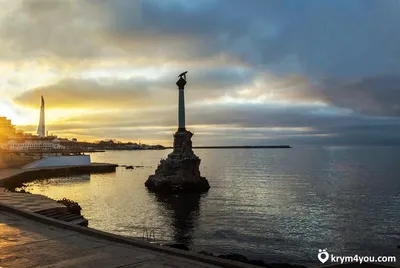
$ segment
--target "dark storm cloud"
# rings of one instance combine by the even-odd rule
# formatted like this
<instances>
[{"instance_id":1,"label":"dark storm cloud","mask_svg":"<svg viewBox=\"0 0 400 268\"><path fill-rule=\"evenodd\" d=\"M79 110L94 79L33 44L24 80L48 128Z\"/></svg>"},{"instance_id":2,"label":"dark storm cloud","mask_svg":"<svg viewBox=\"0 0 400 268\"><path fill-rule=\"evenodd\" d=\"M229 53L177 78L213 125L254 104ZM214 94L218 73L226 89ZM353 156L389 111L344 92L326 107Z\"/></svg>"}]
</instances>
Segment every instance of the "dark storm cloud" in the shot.
<instances>
[{"instance_id":1,"label":"dark storm cloud","mask_svg":"<svg viewBox=\"0 0 400 268\"><path fill-rule=\"evenodd\" d=\"M341 85L335 85L335 83L326 83L323 93L326 100L339 107L346 107L363 114L390 116L400 116L400 103L399 99L400 95L400 75L389 75L385 76L369 77L361 79L358 81L345 83Z\"/></svg>"},{"instance_id":2,"label":"dark storm cloud","mask_svg":"<svg viewBox=\"0 0 400 268\"><path fill-rule=\"evenodd\" d=\"M400 23L400 2L395 0L379 1L366 0L340 1L324 1L254 0L250 3L244 0L226 1L199 1L195 2L175 1L142 1L140 20L130 12L138 7L135 1L119 0L105 3L112 5L117 18L111 28L118 35L133 35L144 32L151 35L176 36L195 36L206 42L198 42L195 53L206 56L218 53L227 53L234 55L258 68L281 74L290 73L305 74L312 84L298 88L286 89L284 96L307 100L323 101L335 106L348 108L363 114L382 115L399 115L399 106L397 100L400 96L399 80L397 76L400 72L400 51L400 32L397 27Z\"/></svg>"},{"instance_id":3,"label":"dark storm cloud","mask_svg":"<svg viewBox=\"0 0 400 268\"><path fill-rule=\"evenodd\" d=\"M101 36L97 33L101 27L101 23L96 21L98 13L96 7L87 8L82 1L62 1L40 0L30 0L28 1L21 1L14 4L16 8L3 15L0 27L0 37L2 40L2 48L0 55L3 59L27 59L24 57L49 57L56 56L64 58L86 58L100 55L105 52L102 46L98 46L103 42Z\"/></svg>"},{"instance_id":4,"label":"dark storm cloud","mask_svg":"<svg viewBox=\"0 0 400 268\"><path fill-rule=\"evenodd\" d=\"M400 22L400 18L397 14L400 10L400 5L397 0L375 1L370 0L332 1L311 0L307 1L271 0L198 1L141 1L141 15L139 21L132 11L138 8L137 2L129 0L106 1L118 15L111 29L117 34L134 36L135 33L144 32L155 35L173 36L196 36L204 38L207 42L196 48L198 53L206 54L224 52L232 53L253 64L275 68L292 56L294 60L280 67L299 64L299 71L326 76L373 75L400 69L400 63L396 60L400 55L400 32L396 29Z\"/></svg>"},{"instance_id":5,"label":"dark storm cloud","mask_svg":"<svg viewBox=\"0 0 400 268\"><path fill-rule=\"evenodd\" d=\"M295 97L310 101L322 101L332 106L350 109L358 113L366 115L387 116L400 116L400 75L383 75L351 80L345 80L331 79L324 81L317 85L310 85L301 88L299 93L299 88L285 89L276 92L286 98Z\"/></svg>"},{"instance_id":6,"label":"dark storm cloud","mask_svg":"<svg viewBox=\"0 0 400 268\"><path fill-rule=\"evenodd\" d=\"M0 36L5 44L7 56L18 52L24 55L53 55L76 58L85 57L94 57L154 55L168 59L182 59L208 57L222 53L237 57L257 67L280 73L294 72L319 78L356 77L379 75L400 71L400 61L396 60L400 57L400 32L397 27L400 23L400 3L396 0L377 1L373 0L354 0L350 1L318 0L299 1L287 0L206 0L200 1L160 0L101 0L57 1L36 0L23 1L19 8L5 17L0 28Z\"/></svg>"}]
</instances>

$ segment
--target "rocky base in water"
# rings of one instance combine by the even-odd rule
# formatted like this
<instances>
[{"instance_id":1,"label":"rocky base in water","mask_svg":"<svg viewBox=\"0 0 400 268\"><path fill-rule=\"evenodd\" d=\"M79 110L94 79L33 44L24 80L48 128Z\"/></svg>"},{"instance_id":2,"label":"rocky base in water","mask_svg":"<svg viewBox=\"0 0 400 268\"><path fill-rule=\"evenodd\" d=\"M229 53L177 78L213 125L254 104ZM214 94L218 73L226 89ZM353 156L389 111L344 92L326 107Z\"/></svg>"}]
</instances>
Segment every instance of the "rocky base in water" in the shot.
<instances>
[{"instance_id":1,"label":"rocky base in water","mask_svg":"<svg viewBox=\"0 0 400 268\"><path fill-rule=\"evenodd\" d=\"M194 134L185 130L178 130L174 135L174 148L173 152L169 154L167 159L161 160L153 176L152 174L145 183L145 185L150 191L158 193L170 193L174 194L179 193L202 193L207 191L210 187L208 182L205 178L201 176L199 168L201 160L193 153L191 138Z\"/></svg>"},{"instance_id":2,"label":"rocky base in water","mask_svg":"<svg viewBox=\"0 0 400 268\"><path fill-rule=\"evenodd\" d=\"M246 257L246 256L239 254L234 253L226 254L218 254L220 255L209 253L204 251L200 251L199 254L203 254L203 255L221 258L245 263L262 267L273 268L307 268L306 266L300 265L295 265L287 263L265 263L264 261L260 260L251 260ZM190 251L189 247L183 244L167 244L166 246L174 248L183 250Z\"/></svg>"}]
</instances>

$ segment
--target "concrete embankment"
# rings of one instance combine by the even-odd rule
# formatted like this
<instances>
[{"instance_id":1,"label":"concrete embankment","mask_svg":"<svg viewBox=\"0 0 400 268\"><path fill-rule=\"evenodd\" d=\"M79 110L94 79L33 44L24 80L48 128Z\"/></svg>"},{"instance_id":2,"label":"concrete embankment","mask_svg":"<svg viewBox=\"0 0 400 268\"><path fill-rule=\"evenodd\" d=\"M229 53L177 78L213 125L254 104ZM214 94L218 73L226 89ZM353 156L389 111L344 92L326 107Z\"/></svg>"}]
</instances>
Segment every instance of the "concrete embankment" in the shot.
<instances>
[{"instance_id":1,"label":"concrete embankment","mask_svg":"<svg viewBox=\"0 0 400 268\"><path fill-rule=\"evenodd\" d=\"M35 160L33 156L14 153L8 153L0 152L0 170L2 169L6 169L19 167L30 163Z\"/></svg>"},{"instance_id":2,"label":"concrete embankment","mask_svg":"<svg viewBox=\"0 0 400 268\"><path fill-rule=\"evenodd\" d=\"M137 239L127 238L99 231L93 229L70 224L45 217L25 211L0 205L0 241L5 241L0 248L0 266L7 267L113 267L199 267L211 267L255 268L256 266L205 256L198 254L152 244ZM34 248L30 245L34 244Z\"/></svg>"},{"instance_id":3,"label":"concrete embankment","mask_svg":"<svg viewBox=\"0 0 400 268\"><path fill-rule=\"evenodd\" d=\"M6 169L0 170L0 186L10 189L14 189L23 185L23 183L33 181L39 178L44 178L49 177L70 175L74 174L89 173L98 173L115 172L117 165L113 164L101 163L93 163L88 165L70 166L61 166L45 167L34 169Z\"/></svg>"}]
</instances>

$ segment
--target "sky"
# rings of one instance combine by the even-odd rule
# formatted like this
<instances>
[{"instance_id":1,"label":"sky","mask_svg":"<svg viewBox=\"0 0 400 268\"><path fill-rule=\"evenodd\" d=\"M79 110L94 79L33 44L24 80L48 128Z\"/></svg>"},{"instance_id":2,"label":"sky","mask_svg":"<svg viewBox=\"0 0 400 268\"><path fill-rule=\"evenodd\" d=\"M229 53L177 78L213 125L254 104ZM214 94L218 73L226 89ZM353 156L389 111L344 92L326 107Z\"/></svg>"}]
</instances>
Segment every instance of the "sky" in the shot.
<instances>
[{"instance_id":1,"label":"sky","mask_svg":"<svg viewBox=\"0 0 400 268\"><path fill-rule=\"evenodd\" d=\"M188 82L185 91L187 129L194 132L194 145L259 145L280 144L303 145L400 145L400 21L400 0L195 0L0 0L0 116L8 116L21 130L35 133L39 119L40 95L44 96L46 103L46 121L49 132L62 137L91 141L106 139L168 145L172 145L172 135L177 129L178 90L175 84L178 74L186 70Z\"/></svg>"}]
</instances>

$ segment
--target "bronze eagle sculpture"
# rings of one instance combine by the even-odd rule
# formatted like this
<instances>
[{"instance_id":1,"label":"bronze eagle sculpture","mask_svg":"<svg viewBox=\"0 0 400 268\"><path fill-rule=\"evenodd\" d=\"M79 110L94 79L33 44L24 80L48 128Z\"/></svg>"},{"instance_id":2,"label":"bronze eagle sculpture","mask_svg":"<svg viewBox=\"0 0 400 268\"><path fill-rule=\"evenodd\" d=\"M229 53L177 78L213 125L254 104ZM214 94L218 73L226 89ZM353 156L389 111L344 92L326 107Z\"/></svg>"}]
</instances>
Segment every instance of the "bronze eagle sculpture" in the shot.
<instances>
[{"instance_id":1,"label":"bronze eagle sculpture","mask_svg":"<svg viewBox=\"0 0 400 268\"><path fill-rule=\"evenodd\" d=\"M180 78L182 77L185 81L186 79L186 75L188 71L186 71L177 76Z\"/></svg>"}]
</instances>

